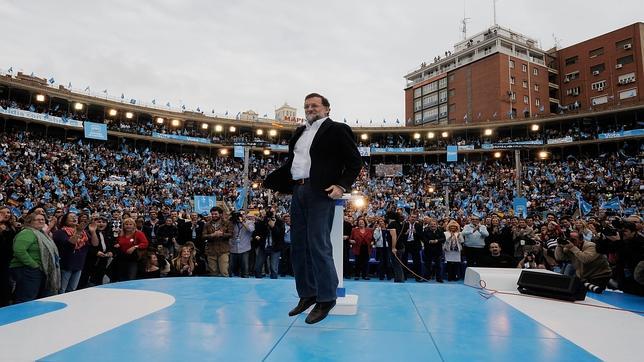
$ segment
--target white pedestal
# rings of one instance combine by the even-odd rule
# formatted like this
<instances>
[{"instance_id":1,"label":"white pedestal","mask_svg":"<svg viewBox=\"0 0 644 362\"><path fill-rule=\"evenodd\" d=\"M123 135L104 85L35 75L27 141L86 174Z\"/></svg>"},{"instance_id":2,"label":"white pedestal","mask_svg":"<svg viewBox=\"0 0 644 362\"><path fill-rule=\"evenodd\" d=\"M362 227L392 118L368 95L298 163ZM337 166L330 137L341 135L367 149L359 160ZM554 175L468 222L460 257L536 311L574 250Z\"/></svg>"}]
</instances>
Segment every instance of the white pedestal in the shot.
<instances>
[{"instance_id":1,"label":"white pedestal","mask_svg":"<svg viewBox=\"0 0 644 362\"><path fill-rule=\"evenodd\" d=\"M339 282L338 287L338 297L336 301L336 306L331 310L330 314L335 315L353 315L357 314L358 295L346 295L343 280L343 232L344 210L344 203L351 198L351 194L344 194L342 199L336 201L334 217L331 233L331 239L333 250L333 256L335 267Z\"/></svg>"}]
</instances>

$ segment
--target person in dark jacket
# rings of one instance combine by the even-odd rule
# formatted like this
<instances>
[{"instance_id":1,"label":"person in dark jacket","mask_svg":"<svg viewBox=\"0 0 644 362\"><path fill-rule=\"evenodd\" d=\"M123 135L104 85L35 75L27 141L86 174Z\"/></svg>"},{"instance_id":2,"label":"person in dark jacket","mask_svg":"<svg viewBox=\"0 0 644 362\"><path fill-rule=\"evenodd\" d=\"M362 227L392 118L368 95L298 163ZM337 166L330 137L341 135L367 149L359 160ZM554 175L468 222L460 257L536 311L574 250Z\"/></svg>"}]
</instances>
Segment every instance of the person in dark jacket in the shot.
<instances>
[{"instance_id":1,"label":"person in dark jacket","mask_svg":"<svg viewBox=\"0 0 644 362\"><path fill-rule=\"evenodd\" d=\"M403 223L402 234L398 241L404 243L404 251L402 260L406 265L409 255L411 255L413 264L411 270L418 276L414 276L417 282L421 282L423 280L419 277L421 274L421 261L420 252L422 245L421 241L423 232L421 224L417 222L416 215L411 214L408 219L408 220Z\"/></svg>"},{"instance_id":2,"label":"person in dark jacket","mask_svg":"<svg viewBox=\"0 0 644 362\"><path fill-rule=\"evenodd\" d=\"M61 279L61 286L60 293L70 292L76 290L85 264L85 260L91 244L95 248L98 244L98 238L96 233L97 225L93 222L89 225L79 224L77 215L73 212L69 212L62 217L58 230L53 233L53 239L57 246L60 257Z\"/></svg>"},{"instance_id":3,"label":"person in dark jacket","mask_svg":"<svg viewBox=\"0 0 644 362\"><path fill-rule=\"evenodd\" d=\"M438 228L438 224L436 220L425 216L425 224L423 228L422 240L424 249L425 275L426 279L431 280L432 276L435 276L437 282L443 283L442 272L442 264L441 260L443 251L442 252L442 247L445 241L444 231Z\"/></svg>"},{"instance_id":4,"label":"person in dark jacket","mask_svg":"<svg viewBox=\"0 0 644 362\"><path fill-rule=\"evenodd\" d=\"M9 208L5 206L0 208L0 307L9 305L11 297L11 281L9 267L13 254L13 240L17 233L11 222L11 212Z\"/></svg>"},{"instance_id":5,"label":"person in dark jacket","mask_svg":"<svg viewBox=\"0 0 644 362\"><path fill-rule=\"evenodd\" d=\"M263 278L263 270L265 263L268 267L271 279L277 279L278 275L279 260L284 243L285 226L282 220L276 217L272 211L268 211L264 220L257 222L255 226L254 237L256 241L255 278Z\"/></svg>"},{"instance_id":6,"label":"person in dark jacket","mask_svg":"<svg viewBox=\"0 0 644 362\"><path fill-rule=\"evenodd\" d=\"M98 240L97 246L91 246L87 255L86 261L79 285L79 289L103 284L103 280L108 271L108 266L110 266L113 259L116 254L115 239L112 233L108 228L109 216L105 214L93 217L93 221L96 225L96 233Z\"/></svg>"}]
</instances>

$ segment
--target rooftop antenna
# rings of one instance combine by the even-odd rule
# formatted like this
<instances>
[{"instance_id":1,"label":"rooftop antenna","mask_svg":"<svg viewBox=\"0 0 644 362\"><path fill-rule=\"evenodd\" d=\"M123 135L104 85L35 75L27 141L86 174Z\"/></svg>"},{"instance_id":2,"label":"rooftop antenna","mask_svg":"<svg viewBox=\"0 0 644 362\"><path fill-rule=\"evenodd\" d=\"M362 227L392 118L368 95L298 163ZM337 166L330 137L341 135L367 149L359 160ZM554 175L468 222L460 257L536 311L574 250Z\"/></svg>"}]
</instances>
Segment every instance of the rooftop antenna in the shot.
<instances>
[{"instance_id":1,"label":"rooftop antenna","mask_svg":"<svg viewBox=\"0 0 644 362\"><path fill-rule=\"evenodd\" d=\"M496 4L497 0L492 0L493 4L493 20L495 28L497 26L496 9Z\"/></svg>"},{"instance_id":2,"label":"rooftop antenna","mask_svg":"<svg viewBox=\"0 0 644 362\"><path fill-rule=\"evenodd\" d=\"M554 47L555 49L559 49L560 47L561 39L559 39L553 32L552 36L554 41Z\"/></svg>"},{"instance_id":3,"label":"rooftop antenna","mask_svg":"<svg viewBox=\"0 0 644 362\"><path fill-rule=\"evenodd\" d=\"M468 18L464 17L461 22L462 24L462 40L466 40L467 38L467 23L470 18Z\"/></svg>"}]
</instances>

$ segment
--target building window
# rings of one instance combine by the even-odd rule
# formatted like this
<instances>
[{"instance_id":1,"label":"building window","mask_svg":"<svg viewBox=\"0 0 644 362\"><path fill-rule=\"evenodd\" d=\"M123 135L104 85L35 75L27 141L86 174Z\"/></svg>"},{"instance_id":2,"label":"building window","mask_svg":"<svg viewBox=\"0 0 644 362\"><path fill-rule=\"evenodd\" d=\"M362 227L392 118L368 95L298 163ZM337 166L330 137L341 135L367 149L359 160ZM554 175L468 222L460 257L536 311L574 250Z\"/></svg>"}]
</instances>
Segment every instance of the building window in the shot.
<instances>
[{"instance_id":1,"label":"building window","mask_svg":"<svg viewBox=\"0 0 644 362\"><path fill-rule=\"evenodd\" d=\"M538 76L538 68L534 67L536 68L533 68L533 74L534 76Z\"/></svg>"},{"instance_id":2,"label":"building window","mask_svg":"<svg viewBox=\"0 0 644 362\"><path fill-rule=\"evenodd\" d=\"M617 50L622 49L627 49L632 43L632 39L630 38L615 42Z\"/></svg>"},{"instance_id":3,"label":"building window","mask_svg":"<svg viewBox=\"0 0 644 362\"><path fill-rule=\"evenodd\" d=\"M515 68L515 62L514 60L510 60L509 63L509 68Z\"/></svg>"},{"instance_id":4,"label":"building window","mask_svg":"<svg viewBox=\"0 0 644 362\"><path fill-rule=\"evenodd\" d=\"M538 92L539 90L539 85L538 84L534 84L534 91Z\"/></svg>"},{"instance_id":5,"label":"building window","mask_svg":"<svg viewBox=\"0 0 644 362\"><path fill-rule=\"evenodd\" d=\"M572 65L577 63L578 59L578 56L573 56L575 57L572 57L565 59L565 65L568 66Z\"/></svg>"},{"instance_id":6,"label":"building window","mask_svg":"<svg viewBox=\"0 0 644 362\"><path fill-rule=\"evenodd\" d=\"M600 63L600 64L595 65L590 68L590 71L592 75L598 75L605 70L605 65L604 63Z\"/></svg>"},{"instance_id":7,"label":"building window","mask_svg":"<svg viewBox=\"0 0 644 362\"><path fill-rule=\"evenodd\" d=\"M524 96L524 104L529 104L529 98L528 96Z\"/></svg>"},{"instance_id":8,"label":"building window","mask_svg":"<svg viewBox=\"0 0 644 362\"><path fill-rule=\"evenodd\" d=\"M629 56L622 57L618 59L617 60L617 64L620 65L618 64L624 65L628 64L633 63L633 55L629 55Z\"/></svg>"},{"instance_id":9,"label":"building window","mask_svg":"<svg viewBox=\"0 0 644 362\"><path fill-rule=\"evenodd\" d=\"M527 66L526 64L522 64L522 72L527 72Z\"/></svg>"},{"instance_id":10,"label":"building window","mask_svg":"<svg viewBox=\"0 0 644 362\"><path fill-rule=\"evenodd\" d=\"M447 78L441 78L439 81L439 89L442 89L447 87L447 82L448 84Z\"/></svg>"},{"instance_id":11,"label":"building window","mask_svg":"<svg viewBox=\"0 0 644 362\"><path fill-rule=\"evenodd\" d=\"M538 108L541 104L540 99L536 98L538 99L535 99L535 104Z\"/></svg>"},{"instance_id":12,"label":"building window","mask_svg":"<svg viewBox=\"0 0 644 362\"><path fill-rule=\"evenodd\" d=\"M425 108L438 104L438 94L435 93L424 97L423 98L423 102L422 107Z\"/></svg>"},{"instance_id":13,"label":"building window","mask_svg":"<svg viewBox=\"0 0 644 362\"><path fill-rule=\"evenodd\" d=\"M448 93L447 90L441 90L439 93L439 101L440 103L444 103L447 102L448 97Z\"/></svg>"},{"instance_id":14,"label":"building window","mask_svg":"<svg viewBox=\"0 0 644 362\"><path fill-rule=\"evenodd\" d=\"M579 86L577 87L570 88L566 90L566 95L571 96L578 96L580 93L580 88Z\"/></svg>"},{"instance_id":15,"label":"building window","mask_svg":"<svg viewBox=\"0 0 644 362\"><path fill-rule=\"evenodd\" d=\"M422 109L422 104L421 99L416 99L414 102L414 111L418 111Z\"/></svg>"},{"instance_id":16,"label":"building window","mask_svg":"<svg viewBox=\"0 0 644 362\"><path fill-rule=\"evenodd\" d=\"M414 120L415 124L419 124L422 123L422 112L416 112L414 116Z\"/></svg>"},{"instance_id":17,"label":"building window","mask_svg":"<svg viewBox=\"0 0 644 362\"><path fill-rule=\"evenodd\" d=\"M423 114L423 123L436 120L438 119L438 107L436 107L424 111Z\"/></svg>"},{"instance_id":18,"label":"building window","mask_svg":"<svg viewBox=\"0 0 644 362\"><path fill-rule=\"evenodd\" d=\"M515 83L515 78L516 77L512 76L510 78L510 84L514 85Z\"/></svg>"},{"instance_id":19,"label":"building window","mask_svg":"<svg viewBox=\"0 0 644 362\"><path fill-rule=\"evenodd\" d=\"M565 75L564 79L564 83L566 83L573 80L578 79L579 77L580 72L578 71L574 71L576 72L569 73Z\"/></svg>"},{"instance_id":20,"label":"building window","mask_svg":"<svg viewBox=\"0 0 644 362\"><path fill-rule=\"evenodd\" d=\"M512 101L516 101L516 92L510 92L510 98Z\"/></svg>"},{"instance_id":21,"label":"building window","mask_svg":"<svg viewBox=\"0 0 644 362\"><path fill-rule=\"evenodd\" d=\"M447 104L443 104L439 106L439 118L442 118L447 117L448 113L448 106Z\"/></svg>"},{"instance_id":22,"label":"building window","mask_svg":"<svg viewBox=\"0 0 644 362\"><path fill-rule=\"evenodd\" d=\"M523 80L522 84L523 88L526 88L527 90L528 86L528 82L525 80Z\"/></svg>"},{"instance_id":23,"label":"building window","mask_svg":"<svg viewBox=\"0 0 644 362\"><path fill-rule=\"evenodd\" d=\"M589 53L589 57L592 58L596 57L603 54L604 53L604 49L605 48L601 47L590 51Z\"/></svg>"},{"instance_id":24,"label":"building window","mask_svg":"<svg viewBox=\"0 0 644 362\"><path fill-rule=\"evenodd\" d=\"M421 96L421 89L420 87L415 89L414 90L414 98L417 98Z\"/></svg>"},{"instance_id":25,"label":"building window","mask_svg":"<svg viewBox=\"0 0 644 362\"><path fill-rule=\"evenodd\" d=\"M591 89L600 91L604 89L606 86L606 80L602 80L602 81L595 82L591 84Z\"/></svg>"},{"instance_id":26,"label":"building window","mask_svg":"<svg viewBox=\"0 0 644 362\"><path fill-rule=\"evenodd\" d=\"M423 95L426 95L432 92L435 92L438 88L438 82L435 81L435 82L430 83L422 87L423 92Z\"/></svg>"}]
</instances>

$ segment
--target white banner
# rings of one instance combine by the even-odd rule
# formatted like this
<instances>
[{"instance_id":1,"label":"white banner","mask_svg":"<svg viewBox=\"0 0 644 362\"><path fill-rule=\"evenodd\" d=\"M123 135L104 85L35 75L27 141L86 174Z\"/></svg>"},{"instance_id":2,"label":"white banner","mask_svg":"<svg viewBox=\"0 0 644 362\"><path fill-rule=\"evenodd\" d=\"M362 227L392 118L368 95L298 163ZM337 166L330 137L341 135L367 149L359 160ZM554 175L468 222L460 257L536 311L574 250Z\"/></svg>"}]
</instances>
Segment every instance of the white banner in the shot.
<instances>
[{"instance_id":1,"label":"white banner","mask_svg":"<svg viewBox=\"0 0 644 362\"><path fill-rule=\"evenodd\" d=\"M23 118L26 118L43 122L51 123L61 125L74 127L79 128L83 128L83 122L71 119L63 118L42 113L38 113L14 108L7 108L6 110L0 107L0 114L10 115Z\"/></svg>"}]
</instances>

